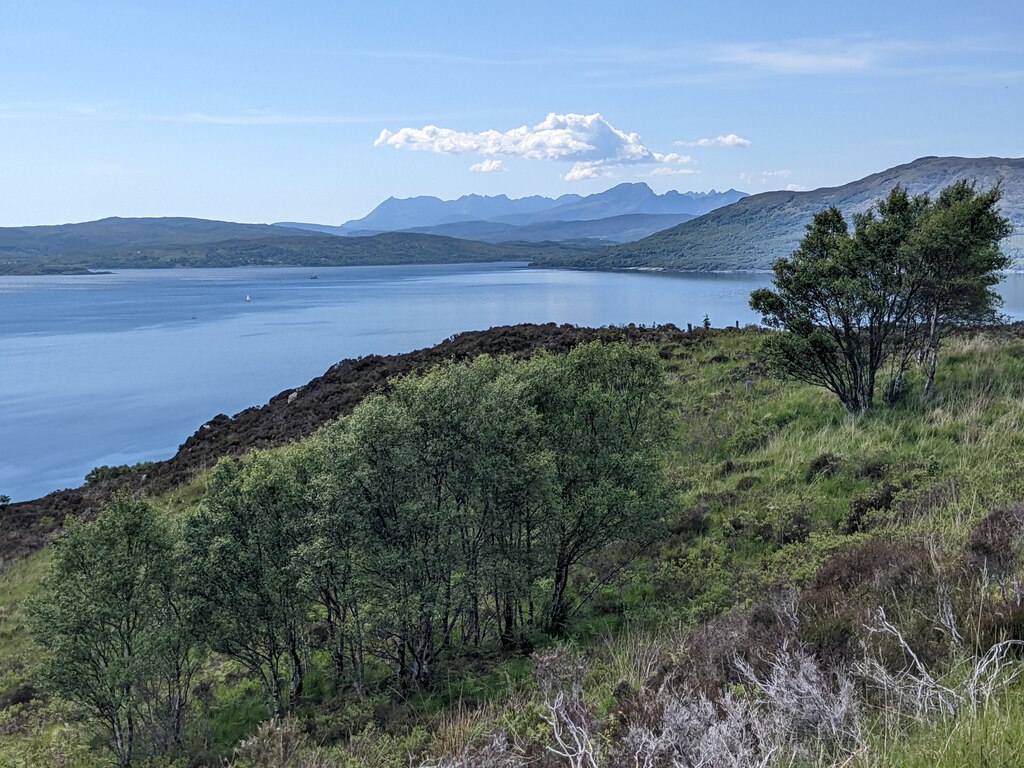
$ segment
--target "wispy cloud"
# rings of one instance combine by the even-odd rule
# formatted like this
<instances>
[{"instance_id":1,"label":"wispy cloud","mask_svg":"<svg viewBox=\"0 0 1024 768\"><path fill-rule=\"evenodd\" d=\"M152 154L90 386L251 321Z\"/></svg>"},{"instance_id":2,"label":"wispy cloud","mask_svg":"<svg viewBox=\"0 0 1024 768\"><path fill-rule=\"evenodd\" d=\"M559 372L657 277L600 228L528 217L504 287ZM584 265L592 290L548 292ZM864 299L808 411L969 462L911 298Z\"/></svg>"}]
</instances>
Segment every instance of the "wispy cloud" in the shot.
<instances>
[{"instance_id":1,"label":"wispy cloud","mask_svg":"<svg viewBox=\"0 0 1024 768\"><path fill-rule=\"evenodd\" d=\"M675 145L679 146L694 147L746 147L751 145L751 141L734 133L730 133L725 135L720 135L713 137L704 137L693 140L684 140L676 141Z\"/></svg>"},{"instance_id":2,"label":"wispy cloud","mask_svg":"<svg viewBox=\"0 0 1024 768\"><path fill-rule=\"evenodd\" d=\"M447 154L478 154L486 157L503 156L573 163L563 177L567 181L590 179L610 175L614 169L630 166L654 165L670 167L688 164L693 158L677 153L660 153L646 146L637 133L623 131L613 126L600 114L551 113L542 121L532 126L524 125L504 131L494 130L472 132L427 125L421 128L407 127L394 131L383 129L375 142L375 146L389 146L393 148Z\"/></svg>"},{"instance_id":3,"label":"wispy cloud","mask_svg":"<svg viewBox=\"0 0 1024 768\"><path fill-rule=\"evenodd\" d=\"M741 181L746 184L751 185L756 184L762 186L766 186L770 184L777 184L777 180L790 178L793 174L792 170L788 169L773 170L761 171L760 173L742 172L739 175ZM796 184L790 184L785 188L791 191L800 191L805 188Z\"/></svg>"},{"instance_id":4,"label":"wispy cloud","mask_svg":"<svg viewBox=\"0 0 1024 768\"><path fill-rule=\"evenodd\" d=\"M681 175L687 175L700 174L699 170L693 168L683 167L659 166L650 171L649 176L654 177L660 176Z\"/></svg>"},{"instance_id":5,"label":"wispy cloud","mask_svg":"<svg viewBox=\"0 0 1024 768\"><path fill-rule=\"evenodd\" d=\"M755 69L765 70L780 74L810 74L841 73L867 70L878 63L882 52L878 45L850 44L839 41L808 40L784 45L752 44L733 44L722 46L712 58L718 62L741 65Z\"/></svg>"},{"instance_id":6,"label":"wispy cloud","mask_svg":"<svg viewBox=\"0 0 1024 768\"><path fill-rule=\"evenodd\" d=\"M470 172L488 173L505 171L502 160L493 159L489 159L474 164L469 167Z\"/></svg>"},{"instance_id":7,"label":"wispy cloud","mask_svg":"<svg viewBox=\"0 0 1024 768\"><path fill-rule=\"evenodd\" d=\"M613 82L622 87L658 87L688 85L747 85L766 77L833 76L870 76L888 81L898 76L919 81L934 77L957 77L967 80L988 78L995 68L1014 79L1020 72L1014 59L1019 48L1017 41L1007 36L926 38L858 34L769 40L765 39L703 41L661 48L641 48L620 47L558 51L567 66L584 66L604 83Z\"/></svg>"},{"instance_id":8,"label":"wispy cloud","mask_svg":"<svg viewBox=\"0 0 1024 768\"><path fill-rule=\"evenodd\" d=\"M109 103L93 104L70 102L12 102L0 104L0 116L10 118L39 119L74 119L130 122L173 123L221 126L277 126L371 124L394 120L408 120L416 117L407 115L357 114L313 114L250 110L233 113L213 113L196 111L178 112L158 112L140 111Z\"/></svg>"},{"instance_id":9,"label":"wispy cloud","mask_svg":"<svg viewBox=\"0 0 1024 768\"><path fill-rule=\"evenodd\" d=\"M51 117L57 115L82 118L99 117L109 111L111 105L74 102L31 101L33 102L10 102L0 103L0 116L11 118L22 118Z\"/></svg>"}]
</instances>

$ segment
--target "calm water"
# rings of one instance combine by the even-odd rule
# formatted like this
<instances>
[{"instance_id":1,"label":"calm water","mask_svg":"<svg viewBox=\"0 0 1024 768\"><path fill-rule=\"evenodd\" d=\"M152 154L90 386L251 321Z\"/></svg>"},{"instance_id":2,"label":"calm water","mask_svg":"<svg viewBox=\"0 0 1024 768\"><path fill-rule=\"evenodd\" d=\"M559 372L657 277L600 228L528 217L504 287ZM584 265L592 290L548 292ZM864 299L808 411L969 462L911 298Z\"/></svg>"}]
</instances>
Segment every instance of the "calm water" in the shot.
<instances>
[{"instance_id":1,"label":"calm water","mask_svg":"<svg viewBox=\"0 0 1024 768\"><path fill-rule=\"evenodd\" d=\"M715 326L757 321L746 305L749 291L769 281L766 274L675 275L532 270L518 264L321 268L316 281L302 268L157 271L123 271L112 275L64 277L0 277L0 491L17 500L36 497L55 489L78 485L93 466L166 458L202 423L218 413L232 414L317 376L339 359L371 353L395 353L431 345L457 332L519 322L565 322L585 325L675 323L699 323L706 311ZM1024 318L1024 277L1015 274L1006 285L1007 314Z\"/></svg>"}]
</instances>

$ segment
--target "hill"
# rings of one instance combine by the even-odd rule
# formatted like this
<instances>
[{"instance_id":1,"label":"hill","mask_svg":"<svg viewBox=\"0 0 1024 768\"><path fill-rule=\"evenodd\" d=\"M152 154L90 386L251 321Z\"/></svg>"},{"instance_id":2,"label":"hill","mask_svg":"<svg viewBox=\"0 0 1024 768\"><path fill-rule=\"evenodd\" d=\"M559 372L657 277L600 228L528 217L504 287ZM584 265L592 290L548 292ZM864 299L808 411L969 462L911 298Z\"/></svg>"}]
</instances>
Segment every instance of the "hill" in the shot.
<instances>
[{"instance_id":1,"label":"hill","mask_svg":"<svg viewBox=\"0 0 1024 768\"><path fill-rule=\"evenodd\" d=\"M273 225L237 223L181 217L153 217L131 218L110 217L90 222L56 225L0 228L0 257L11 254L29 254L88 253L174 244L180 246L232 240L248 240L287 236L305 237L314 234L304 229L282 229Z\"/></svg>"},{"instance_id":2,"label":"hill","mask_svg":"<svg viewBox=\"0 0 1024 768\"><path fill-rule=\"evenodd\" d=\"M329 266L500 261L532 261L543 251L576 252L582 245L522 244L498 245L418 233L386 233L370 237L343 238L307 230L283 228L271 225L251 225L193 219L114 219L79 224L0 229L0 274L66 273L107 269L190 267L276 266Z\"/></svg>"},{"instance_id":3,"label":"hill","mask_svg":"<svg viewBox=\"0 0 1024 768\"><path fill-rule=\"evenodd\" d=\"M345 684L351 668L331 668L319 614L308 625L310 679L296 720L265 724L260 685L239 666L215 654L200 671L186 741L190 765L217 765L231 754L235 765L315 765L331 768L448 765L454 768L567 765L556 753L573 737L599 766L636 765L638 753L655 766L678 764L768 765L771 754L781 754L785 765L916 766L1019 765L1024 754L1024 699L1019 660L1004 652L981 656L1003 638L1021 639L1021 612L1016 586L1022 573L1020 424L1024 421L1024 343L1020 326L967 334L953 341L941 366L939 395L928 401L915 397L852 421L835 399L818 389L764 377L759 352L764 332L753 328L683 334L673 329L583 329L524 325L463 336L408 356L345 361L305 387L282 393L261 410L212 420L182 447L179 478L160 473L148 488L145 469L129 478L134 488L156 493L159 509L186 521L205 489L204 467L219 453L240 454L261 434L269 447L302 436L398 375L446 358L505 351L524 357L542 347L562 352L589 338L622 338L651 343L666 367L670 439L665 460L672 504L642 552L616 543L589 561L569 587L577 602L565 640L536 636L508 648L457 636L433 684L412 694L387 685L388 664L371 660L367 687L354 692ZM9 726L0 733L0 765L108 765L81 720L37 685L38 652L27 635L26 608L53 556L47 547L0 569L0 707ZM38 533L60 529L53 511L13 504L3 519L5 537L31 521ZM69 501L68 514L86 512Z\"/></svg>"},{"instance_id":4,"label":"hill","mask_svg":"<svg viewBox=\"0 0 1024 768\"><path fill-rule=\"evenodd\" d=\"M902 184L912 193L935 193L957 179L975 179L981 187L989 187L1000 181L1005 189L1001 209L1015 227L1015 233L1004 247L1018 263L1024 261L1024 159L937 157L925 157L841 186L802 192L776 191L749 196L690 221L640 240L577 258L558 256L543 260L544 265L596 268L658 268L684 270L719 270L768 269L777 257L788 255L795 249L816 212L831 205L839 207L847 217L865 210L897 184Z\"/></svg>"}]
</instances>

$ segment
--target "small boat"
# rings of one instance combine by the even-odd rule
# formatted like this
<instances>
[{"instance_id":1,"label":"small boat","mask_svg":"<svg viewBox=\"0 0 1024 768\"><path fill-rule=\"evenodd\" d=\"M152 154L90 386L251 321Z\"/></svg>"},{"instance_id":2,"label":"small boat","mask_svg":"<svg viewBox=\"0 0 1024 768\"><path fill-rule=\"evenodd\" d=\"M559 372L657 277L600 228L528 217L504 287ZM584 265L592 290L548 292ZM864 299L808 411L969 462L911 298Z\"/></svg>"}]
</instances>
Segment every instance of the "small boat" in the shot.
<instances>
[{"instance_id":1,"label":"small boat","mask_svg":"<svg viewBox=\"0 0 1024 768\"><path fill-rule=\"evenodd\" d=\"M318 279L318 275L314 273L312 275L311 273L309 279L314 280Z\"/></svg>"},{"instance_id":2,"label":"small boat","mask_svg":"<svg viewBox=\"0 0 1024 768\"><path fill-rule=\"evenodd\" d=\"M248 302L252 301L251 300L251 298L249 294L247 293L245 297L245 301Z\"/></svg>"}]
</instances>

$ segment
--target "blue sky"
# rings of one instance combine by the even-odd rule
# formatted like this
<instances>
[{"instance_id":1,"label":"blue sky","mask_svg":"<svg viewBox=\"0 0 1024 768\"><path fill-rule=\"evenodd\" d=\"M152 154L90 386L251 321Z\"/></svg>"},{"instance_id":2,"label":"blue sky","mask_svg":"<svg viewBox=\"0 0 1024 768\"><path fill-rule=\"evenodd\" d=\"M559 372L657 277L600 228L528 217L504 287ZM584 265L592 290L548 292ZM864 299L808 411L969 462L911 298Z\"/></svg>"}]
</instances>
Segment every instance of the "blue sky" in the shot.
<instances>
[{"instance_id":1,"label":"blue sky","mask_svg":"<svg viewBox=\"0 0 1024 768\"><path fill-rule=\"evenodd\" d=\"M592 193L624 181L645 181L658 191L738 188L752 192L837 185L924 155L1022 156L1024 146L1024 2L845 3L541 2L163 2L5 1L0 19L0 226L59 223L112 216L185 216L259 222L290 220L336 223L362 216L387 196Z\"/></svg>"}]
</instances>

